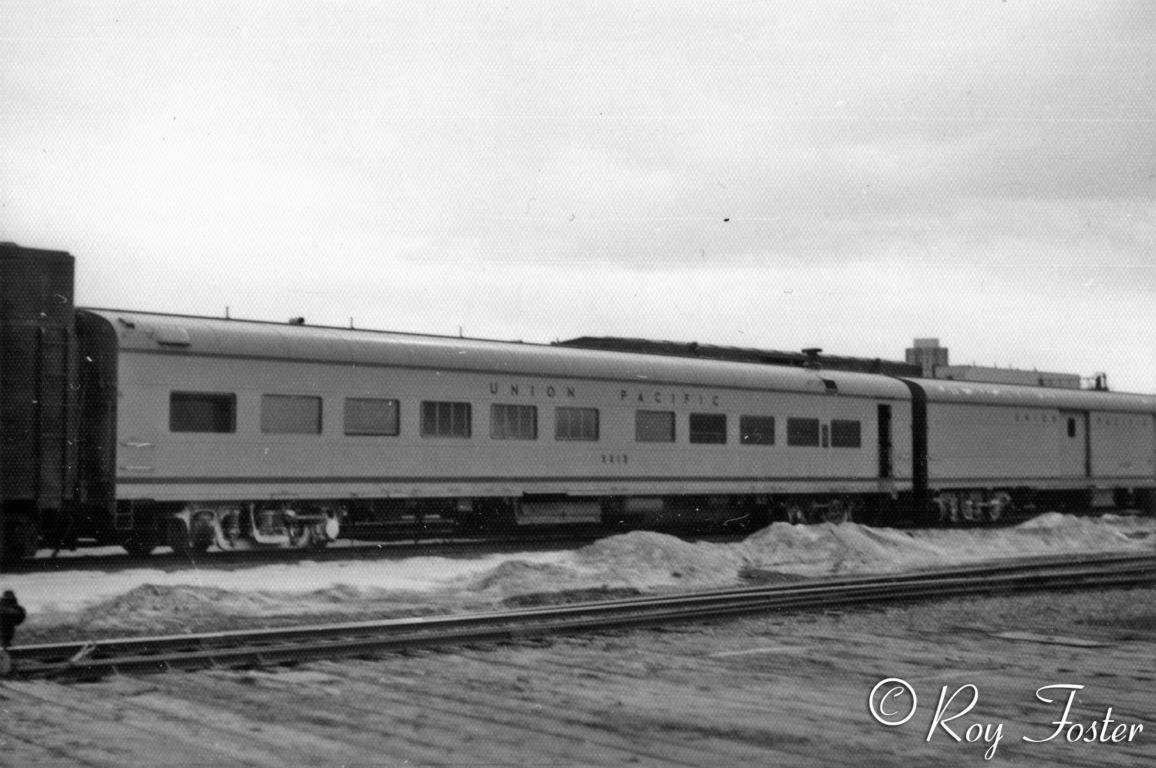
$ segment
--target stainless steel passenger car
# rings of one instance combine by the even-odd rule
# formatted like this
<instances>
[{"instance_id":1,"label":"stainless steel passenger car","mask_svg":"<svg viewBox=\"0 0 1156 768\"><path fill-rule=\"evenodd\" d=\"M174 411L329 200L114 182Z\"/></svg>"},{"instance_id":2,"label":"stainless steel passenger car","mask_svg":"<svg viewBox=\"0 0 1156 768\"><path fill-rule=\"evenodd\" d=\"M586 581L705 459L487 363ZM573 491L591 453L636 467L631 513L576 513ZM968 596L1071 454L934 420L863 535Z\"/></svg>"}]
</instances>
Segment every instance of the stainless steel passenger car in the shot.
<instances>
[{"instance_id":1,"label":"stainless steel passenger car","mask_svg":"<svg viewBox=\"0 0 1156 768\"><path fill-rule=\"evenodd\" d=\"M27 556L43 545L68 546L80 538L119 543L140 554L165 543L179 551L321 545L341 535L376 536L400 523L419 528L432 522L464 528L585 524L628 526L755 526L777 517L797 522L936 517L945 520L998 518L1015 507L1077 503L1093 488L1114 488L1123 500L1150 505L1156 478L1156 401L1153 397L898 378L881 375L454 338L98 309L72 309L72 257L3 244L0 256L0 552L7 558Z\"/></svg>"},{"instance_id":2,"label":"stainless steel passenger car","mask_svg":"<svg viewBox=\"0 0 1156 768\"><path fill-rule=\"evenodd\" d=\"M102 310L79 310L87 334L102 340L94 359L115 360L117 391L115 484L123 525L136 529L163 507L191 528L195 542L228 545L234 521L261 510L286 509L320 523L372 523L414 509L465 522L505 516L515 524L622 522L655 525L766 515L778 496L795 517L814 512L839 520L868 499L893 496L910 488L910 394L904 383L884 377L577 350L559 347Z\"/></svg>"}]
</instances>

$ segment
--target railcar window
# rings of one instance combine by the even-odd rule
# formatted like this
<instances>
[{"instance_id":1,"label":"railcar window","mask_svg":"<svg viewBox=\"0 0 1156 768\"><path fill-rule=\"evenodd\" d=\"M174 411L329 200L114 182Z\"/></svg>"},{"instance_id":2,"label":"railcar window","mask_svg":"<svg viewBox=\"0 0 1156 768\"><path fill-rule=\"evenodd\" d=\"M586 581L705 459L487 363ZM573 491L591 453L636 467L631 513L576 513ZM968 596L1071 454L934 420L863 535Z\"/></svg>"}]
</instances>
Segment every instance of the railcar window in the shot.
<instances>
[{"instance_id":1,"label":"railcar window","mask_svg":"<svg viewBox=\"0 0 1156 768\"><path fill-rule=\"evenodd\" d=\"M726 414L689 414L689 442L701 444L725 444L727 440Z\"/></svg>"},{"instance_id":2,"label":"railcar window","mask_svg":"<svg viewBox=\"0 0 1156 768\"><path fill-rule=\"evenodd\" d=\"M1067 423L1067 431L1068 437L1073 438L1077 436L1077 431L1076 420L1073 418L1068 418Z\"/></svg>"},{"instance_id":3,"label":"railcar window","mask_svg":"<svg viewBox=\"0 0 1156 768\"><path fill-rule=\"evenodd\" d=\"M555 412L555 439L562 441L597 441L599 437L599 412L595 408L556 407Z\"/></svg>"},{"instance_id":4,"label":"railcar window","mask_svg":"<svg viewBox=\"0 0 1156 768\"><path fill-rule=\"evenodd\" d=\"M820 431L818 419L802 418L788 418L787 425L787 446L817 447L820 445Z\"/></svg>"},{"instance_id":5,"label":"railcar window","mask_svg":"<svg viewBox=\"0 0 1156 768\"><path fill-rule=\"evenodd\" d=\"M471 404L462 402L422 401L421 434L425 437L456 437L469 438L471 434Z\"/></svg>"},{"instance_id":6,"label":"railcar window","mask_svg":"<svg viewBox=\"0 0 1156 768\"><path fill-rule=\"evenodd\" d=\"M636 411L636 442L675 442L675 412L661 411L640 411Z\"/></svg>"},{"instance_id":7,"label":"railcar window","mask_svg":"<svg viewBox=\"0 0 1156 768\"><path fill-rule=\"evenodd\" d=\"M748 445L775 445L775 418L768 416L740 416L740 443Z\"/></svg>"},{"instance_id":8,"label":"railcar window","mask_svg":"<svg viewBox=\"0 0 1156 768\"><path fill-rule=\"evenodd\" d=\"M170 432L207 433L234 433L236 429L236 394L224 393L172 392L170 396Z\"/></svg>"},{"instance_id":9,"label":"railcar window","mask_svg":"<svg viewBox=\"0 0 1156 768\"><path fill-rule=\"evenodd\" d=\"M831 420L831 446L835 448L861 448L861 423L856 420Z\"/></svg>"},{"instance_id":10,"label":"railcar window","mask_svg":"<svg viewBox=\"0 0 1156 768\"><path fill-rule=\"evenodd\" d=\"M395 436L399 434L399 401L395 399L365 398L347 398L344 402L344 433L348 435L371 436Z\"/></svg>"},{"instance_id":11,"label":"railcar window","mask_svg":"<svg viewBox=\"0 0 1156 768\"><path fill-rule=\"evenodd\" d=\"M491 437L495 439L537 440L537 406L493 404L491 408Z\"/></svg>"},{"instance_id":12,"label":"railcar window","mask_svg":"<svg viewBox=\"0 0 1156 768\"><path fill-rule=\"evenodd\" d=\"M261 406L261 432L268 434L320 434L322 430L322 401L320 397L291 395L262 395Z\"/></svg>"}]
</instances>

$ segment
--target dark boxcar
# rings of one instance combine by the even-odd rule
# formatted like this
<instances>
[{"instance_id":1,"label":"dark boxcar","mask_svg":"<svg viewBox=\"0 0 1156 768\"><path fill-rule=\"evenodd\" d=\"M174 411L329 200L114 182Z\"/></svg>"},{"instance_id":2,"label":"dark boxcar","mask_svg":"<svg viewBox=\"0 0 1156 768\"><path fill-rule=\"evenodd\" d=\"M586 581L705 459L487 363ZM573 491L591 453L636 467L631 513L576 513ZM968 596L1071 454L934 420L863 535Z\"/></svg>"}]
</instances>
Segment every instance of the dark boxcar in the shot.
<instances>
[{"instance_id":1,"label":"dark boxcar","mask_svg":"<svg viewBox=\"0 0 1156 768\"><path fill-rule=\"evenodd\" d=\"M73 345L73 259L68 253L22 248L8 243L0 244L0 558L6 559L32 555L42 535L58 535L66 524L74 500L76 461L74 406L75 380Z\"/></svg>"}]
</instances>

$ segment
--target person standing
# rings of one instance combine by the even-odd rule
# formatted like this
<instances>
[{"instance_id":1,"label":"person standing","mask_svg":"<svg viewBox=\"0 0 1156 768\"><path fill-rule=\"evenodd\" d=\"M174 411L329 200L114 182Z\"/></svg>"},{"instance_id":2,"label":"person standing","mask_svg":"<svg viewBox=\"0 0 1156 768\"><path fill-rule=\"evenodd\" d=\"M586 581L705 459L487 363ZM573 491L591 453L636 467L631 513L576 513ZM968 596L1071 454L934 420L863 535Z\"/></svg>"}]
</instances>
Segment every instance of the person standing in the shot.
<instances>
[{"instance_id":1,"label":"person standing","mask_svg":"<svg viewBox=\"0 0 1156 768\"><path fill-rule=\"evenodd\" d=\"M23 622L26 616L25 609L19 604L12 590L6 590L0 598L0 648L6 649L11 645L17 626Z\"/></svg>"}]
</instances>

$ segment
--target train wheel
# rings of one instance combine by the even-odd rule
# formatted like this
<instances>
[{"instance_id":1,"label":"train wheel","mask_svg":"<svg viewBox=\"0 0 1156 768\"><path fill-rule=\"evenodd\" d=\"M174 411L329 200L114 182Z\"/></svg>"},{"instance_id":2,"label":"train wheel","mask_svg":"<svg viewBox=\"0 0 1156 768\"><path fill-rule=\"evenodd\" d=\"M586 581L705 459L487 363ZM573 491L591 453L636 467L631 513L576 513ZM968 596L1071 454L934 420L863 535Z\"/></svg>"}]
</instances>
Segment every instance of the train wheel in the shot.
<instances>
[{"instance_id":1,"label":"train wheel","mask_svg":"<svg viewBox=\"0 0 1156 768\"><path fill-rule=\"evenodd\" d=\"M191 549L187 526L182 519L173 518L168 521L166 531L166 542L171 548L175 554L182 556L187 556L191 553Z\"/></svg>"},{"instance_id":2,"label":"train wheel","mask_svg":"<svg viewBox=\"0 0 1156 768\"><path fill-rule=\"evenodd\" d=\"M936 497L933 501L934 509L938 523L945 525L951 522L951 508L948 500L942 497Z\"/></svg>"},{"instance_id":3,"label":"train wheel","mask_svg":"<svg viewBox=\"0 0 1156 768\"><path fill-rule=\"evenodd\" d=\"M1135 506L1135 496L1132 490L1127 488L1116 488L1112 490L1113 506L1119 510L1127 509Z\"/></svg>"},{"instance_id":4,"label":"train wheel","mask_svg":"<svg viewBox=\"0 0 1156 768\"><path fill-rule=\"evenodd\" d=\"M173 549L174 553L183 557L189 557L202 554L211 546L215 537L211 526L194 523L192 535L190 535L188 527L183 520L174 518L169 521L167 530L166 543Z\"/></svg>"},{"instance_id":5,"label":"train wheel","mask_svg":"<svg viewBox=\"0 0 1156 768\"><path fill-rule=\"evenodd\" d=\"M204 554L216 540L216 532L212 522L203 517L199 517L194 519L192 527L192 531L190 539L190 545L193 554Z\"/></svg>"},{"instance_id":6,"label":"train wheel","mask_svg":"<svg viewBox=\"0 0 1156 768\"><path fill-rule=\"evenodd\" d=\"M821 518L823 522L836 525L850 522L852 517L850 505L840 499L833 499L821 512Z\"/></svg>"},{"instance_id":7,"label":"train wheel","mask_svg":"<svg viewBox=\"0 0 1156 768\"><path fill-rule=\"evenodd\" d=\"M1012 498L1007 492L1000 492L994 493L986 506L985 515L986 520L993 523L997 522L1003 518L1005 513L1011 509L1012 505Z\"/></svg>"},{"instance_id":8,"label":"train wheel","mask_svg":"<svg viewBox=\"0 0 1156 768\"><path fill-rule=\"evenodd\" d=\"M794 525L806 524L807 522L806 516L802 508L796 504L791 504L787 506L786 511L787 523Z\"/></svg>"},{"instance_id":9,"label":"train wheel","mask_svg":"<svg viewBox=\"0 0 1156 768\"><path fill-rule=\"evenodd\" d=\"M135 557L143 557L148 555L157 547L157 542L151 534L140 532L131 535L122 541L121 545L129 554Z\"/></svg>"}]
</instances>

